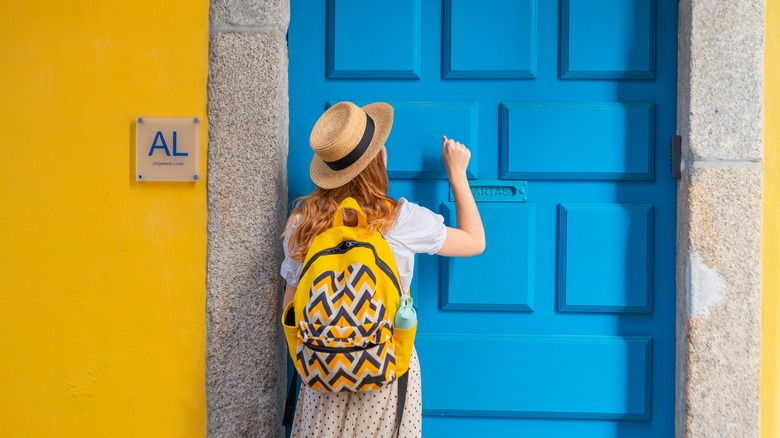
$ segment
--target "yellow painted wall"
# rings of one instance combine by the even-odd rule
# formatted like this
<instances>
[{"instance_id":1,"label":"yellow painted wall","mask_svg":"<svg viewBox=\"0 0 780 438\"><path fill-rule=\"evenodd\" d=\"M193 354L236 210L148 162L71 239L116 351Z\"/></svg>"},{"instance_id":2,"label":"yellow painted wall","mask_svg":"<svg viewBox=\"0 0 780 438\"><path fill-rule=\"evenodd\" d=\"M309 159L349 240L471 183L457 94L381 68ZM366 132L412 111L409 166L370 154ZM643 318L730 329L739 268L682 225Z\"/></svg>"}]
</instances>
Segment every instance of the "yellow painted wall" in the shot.
<instances>
[{"instance_id":1,"label":"yellow painted wall","mask_svg":"<svg viewBox=\"0 0 780 438\"><path fill-rule=\"evenodd\" d=\"M780 268L780 207L780 126L777 122L780 118L780 4L776 1L766 1L764 97L764 115L765 139L763 173L764 180L763 197L762 252L762 335L761 365L761 438L780 438Z\"/></svg>"},{"instance_id":2,"label":"yellow painted wall","mask_svg":"<svg viewBox=\"0 0 780 438\"><path fill-rule=\"evenodd\" d=\"M129 1L117 0L1 0L0 15L0 437L205 437L205 324L207 213L205 180L195 183L137 183L134 179L134 119L136 115L207 116L208 0ZM205 175L206 129L202 123L201 175Z\"/></svg>"}]
</instances>

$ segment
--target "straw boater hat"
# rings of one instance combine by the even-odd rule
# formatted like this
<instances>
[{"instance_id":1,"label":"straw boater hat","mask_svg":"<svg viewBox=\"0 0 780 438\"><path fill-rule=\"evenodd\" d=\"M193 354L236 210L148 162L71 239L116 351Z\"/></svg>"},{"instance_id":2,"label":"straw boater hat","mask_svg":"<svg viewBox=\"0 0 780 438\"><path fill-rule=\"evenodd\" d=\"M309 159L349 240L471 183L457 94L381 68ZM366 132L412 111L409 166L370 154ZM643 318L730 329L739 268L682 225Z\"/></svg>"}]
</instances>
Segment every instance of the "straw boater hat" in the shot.
<instances>
[{"instance_id":1,"label":"straw boater hat","mask_svg":"<svg viewBox=\"0 0 780 438\"><path fill-rule=\"evenodd\" d=\"M380 102L367 105L361 108L350 102L340 102L327 109L316 122L310 135L310 145L315 154L310 164L310 175L313 182L321 188L330 189L344 185L364 170L381 149L390 133L393 121L393 108L389 104Z\"/></svg>"}]
</instances>

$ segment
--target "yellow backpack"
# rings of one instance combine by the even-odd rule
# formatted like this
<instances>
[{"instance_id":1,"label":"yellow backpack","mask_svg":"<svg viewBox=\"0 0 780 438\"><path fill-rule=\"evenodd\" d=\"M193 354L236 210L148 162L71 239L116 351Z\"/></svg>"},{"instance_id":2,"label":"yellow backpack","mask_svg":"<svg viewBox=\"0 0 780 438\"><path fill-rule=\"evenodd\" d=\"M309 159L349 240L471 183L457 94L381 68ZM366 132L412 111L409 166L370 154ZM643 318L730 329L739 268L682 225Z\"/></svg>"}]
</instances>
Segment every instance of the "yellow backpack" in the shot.
<instances>
[{"instance_id":1,"label":"yellow backpack","mask_svg":"<svg viewBox=\"0 0 780 438\"><path fill-rule=\"evenodd\" d=\"M332 227L314 238L305 258L293 301L283 310L282 322L291 358L302 381L310 388L328 392L356 392L380 388L407 373L417 326L404 330L393 325L403 295L393 255L389 246L380 232L368 232L367 219L354 198L346 198L334 214ZM343 222L344 209L353 209L358 215L358 226L346 226Z\"/></svg>"}]
</instances>

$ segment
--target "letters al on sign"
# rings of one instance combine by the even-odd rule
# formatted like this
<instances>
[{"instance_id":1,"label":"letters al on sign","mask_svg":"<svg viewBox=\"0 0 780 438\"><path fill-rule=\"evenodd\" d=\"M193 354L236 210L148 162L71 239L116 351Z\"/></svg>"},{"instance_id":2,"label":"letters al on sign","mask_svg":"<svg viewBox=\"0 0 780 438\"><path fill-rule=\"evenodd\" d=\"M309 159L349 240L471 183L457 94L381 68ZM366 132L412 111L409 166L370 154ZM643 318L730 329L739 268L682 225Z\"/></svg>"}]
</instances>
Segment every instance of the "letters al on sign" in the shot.
<instances>
[{"instance_id":1,"label":"letters al on sign","mask_svg":"<svg viewBox=\"0 0 780 438\"><path fill-rule=\"evenodd\" d=\"M200 177L200 117L137 117L136 122L136 181L198 181Z\"/></svg>"}]
</instances>

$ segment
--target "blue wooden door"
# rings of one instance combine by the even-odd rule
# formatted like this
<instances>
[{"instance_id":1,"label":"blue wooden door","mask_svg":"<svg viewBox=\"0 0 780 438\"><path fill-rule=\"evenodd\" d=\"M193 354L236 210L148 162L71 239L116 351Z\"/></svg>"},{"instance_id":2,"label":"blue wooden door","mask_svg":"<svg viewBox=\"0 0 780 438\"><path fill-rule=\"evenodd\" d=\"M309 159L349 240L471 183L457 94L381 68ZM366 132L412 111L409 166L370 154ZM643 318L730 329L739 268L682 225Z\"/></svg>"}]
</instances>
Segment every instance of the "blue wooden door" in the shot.
<instances>
[{"instance_id":1,"label":"blue wooden door","mask_svg":"<svg viewBox=\"0 0 780 438\"><path fill-rule=\"evenodd\" d=\"M289 186L291 199L312 189L307 173L311 152L307 144L311 127L328 104L346 99L360 104L384 100L395 106L395 124L387 143L392 192L442 213L451 225L457 220L440 154L442 133L463 142L473 151L469 174L487 232L487 249L481 257L457 260L418 255L413 290L420 320L417 345L422 366L424 437L670 437L674 429L675 231L676 185L669 175L669 139L675 133L676 83L676 0L293 0L289 40L290 72L290 127Z\"/></svg>"}]
</instances>

